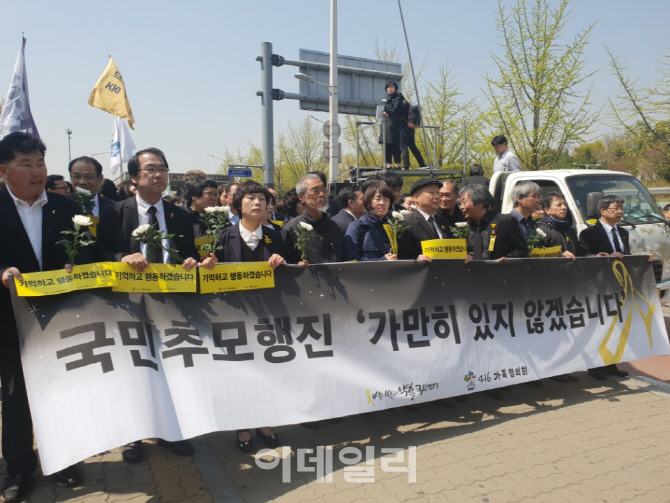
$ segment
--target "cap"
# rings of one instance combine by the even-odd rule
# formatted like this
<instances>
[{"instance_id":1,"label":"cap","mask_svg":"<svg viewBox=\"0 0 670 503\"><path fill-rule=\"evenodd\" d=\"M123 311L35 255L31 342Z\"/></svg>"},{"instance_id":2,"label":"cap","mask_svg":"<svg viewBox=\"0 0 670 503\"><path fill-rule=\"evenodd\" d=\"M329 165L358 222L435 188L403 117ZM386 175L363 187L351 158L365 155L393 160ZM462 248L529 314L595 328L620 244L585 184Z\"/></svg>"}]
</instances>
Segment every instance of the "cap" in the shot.
<instances>
[{"instance_id":1,"label":"cap","mask_svg":"<svg viewBox=\"0 0 670 503\"><path fill-rule=\"evenodd\" d=\"M433 185L441 188L442 184L439 180L431 178L424 178L426 179L421 179L415 182L411 187L410 194L413 195L419 190L424 187Z\"/></svg>"}]
</instances>

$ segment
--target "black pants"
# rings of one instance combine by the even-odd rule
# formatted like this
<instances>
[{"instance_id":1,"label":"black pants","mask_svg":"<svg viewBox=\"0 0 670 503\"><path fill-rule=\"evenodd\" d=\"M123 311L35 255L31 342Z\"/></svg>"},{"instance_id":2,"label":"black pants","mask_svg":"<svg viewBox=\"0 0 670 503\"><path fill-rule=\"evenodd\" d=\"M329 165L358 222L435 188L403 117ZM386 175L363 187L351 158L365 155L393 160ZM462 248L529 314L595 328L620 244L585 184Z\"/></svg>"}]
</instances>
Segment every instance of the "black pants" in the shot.
<instances>
[{"instance_id":1,"label":"black pants","mask_svg":"<svg viewBox=\"0 0 670 503\"><path fill-rule=\"evenodd\" d=\"M386 161L388 165L394 162L399 165L401 161L401 154L400 145L397 143L386 143Z\"/></svg>"},{"instance_id":2,"label":"black pants","mask_svg":"<svg viewBox=\"0 0 670 503\"><path fill-rule=\"evenodd\" d=\"M415 142L415 130L407 127L404 127L401 132L400 139L400 150L404 168L409 170L410 164L409 150L411 150L420 167L425 167L426 165L423 157Z\"/></svg>"},{"instance_id":3,"label":"black pants","mask_svg":"<svg viewBox=\"0 0 670 503\"><path fill-rule=\"evenodd\" d=\"M2 391L2 453L7 465L7 472L11 475L21 474L26 475L32 474L37 469L37 456L33 449L33 429L21 362L18 336L13 315L9 321L7 316L3 316L0 320L2 331L0 335L0 376Z\"/></svg>"}]
</instances>

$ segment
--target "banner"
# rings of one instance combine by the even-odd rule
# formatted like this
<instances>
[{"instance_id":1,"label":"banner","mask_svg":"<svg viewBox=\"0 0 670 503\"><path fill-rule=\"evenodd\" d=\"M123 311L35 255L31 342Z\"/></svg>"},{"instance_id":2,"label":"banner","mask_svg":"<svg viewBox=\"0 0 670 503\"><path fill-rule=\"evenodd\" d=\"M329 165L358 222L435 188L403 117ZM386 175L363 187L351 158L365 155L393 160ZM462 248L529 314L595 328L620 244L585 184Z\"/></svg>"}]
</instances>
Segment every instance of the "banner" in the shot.
<instances>
[{"instance_id":1,"label":"banner","mask_svg":"<svg viewBox=\"0 0 670 503\"><path fill-rule=\"evenodd\" d=\"M215 431L298 423L385 409L491 389L618 362L670 353L670 348L651 266L646 257L626 257L623 261L595 258L508 259L502 263L475 261L467 265L460 260L362 262L276 268L274 288L212 294L141 294L93 290L46 297L12 297L22 344L22 361L43 471L47 475L100 452L143 438L184 439Z\"/></svg>"},{"instance_id":2,"label":"banner","mask_svg":"<svg viewBox=\"0 0 670 503\"><path fill-rule=\"evenodd\" d=\"M14 71L7 96L2 109L2 113L0 117L0 139L13 132L22 131L27 132L39 139L39 134L31 112L28 88L28 83L25 62L25 51L26 39L22 37L22 44L15 65Z\"/></svg>"}]
</instances>

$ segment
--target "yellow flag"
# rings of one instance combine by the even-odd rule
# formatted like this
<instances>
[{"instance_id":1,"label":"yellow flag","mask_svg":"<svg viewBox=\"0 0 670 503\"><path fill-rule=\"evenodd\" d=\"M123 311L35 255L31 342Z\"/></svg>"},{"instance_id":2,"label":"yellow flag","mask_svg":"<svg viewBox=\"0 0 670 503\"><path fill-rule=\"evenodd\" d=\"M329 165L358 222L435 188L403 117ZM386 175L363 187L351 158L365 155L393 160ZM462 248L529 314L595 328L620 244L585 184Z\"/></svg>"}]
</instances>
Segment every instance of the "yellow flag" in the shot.
<instances>
[{"instance_id":1,"label":"yellow flag","mask_svg":"<svg viewBox=\"0 0 670 503\"><path fill-rule=\"evenodd\" d=\"M111 114L128 120L129 127L133 129L134 119L130 105L127 96L123 79L116 65L110 56L108 65L93 89L89 98L88 103L92 106L103 110Z\"/></svg>"}]
</instances>

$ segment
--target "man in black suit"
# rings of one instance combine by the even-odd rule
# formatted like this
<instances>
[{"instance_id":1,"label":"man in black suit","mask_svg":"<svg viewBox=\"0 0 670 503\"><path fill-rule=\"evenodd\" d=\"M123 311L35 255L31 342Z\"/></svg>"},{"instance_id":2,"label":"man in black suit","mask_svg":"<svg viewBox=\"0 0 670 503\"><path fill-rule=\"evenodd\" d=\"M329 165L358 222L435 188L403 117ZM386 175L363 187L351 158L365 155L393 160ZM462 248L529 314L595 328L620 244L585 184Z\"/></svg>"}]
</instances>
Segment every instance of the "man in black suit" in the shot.
<instances>
[{"instance_id":1,"label":"man in black suit","mask_svg":"<svg viewBox=\"0 0 670 503\"><path fill-rule=\"evenodd\" d=\"M102 173L102 166L95 158L84 156L72 160L67 167L70 174L71 182L75 190L78 188L89 191L93 197L94 206L91 214L99 218L101 209L114 203L113 200L102 197L98 194L101 185L104 179Z\"/></svg>"},{"instance_id":2,"label":"man in black suit","mask_svg":"<svg viewBox=\"0 0 670 503\"><path fill-rule=\"evenodd\" d=\"M361 191L352 186L342 188L337 197L337 201L342 209L331 220L339 226L345 235L349 225L360 218L366 211L363 201L363 195Z\"/></svg>"},{"instance_id":3,"label":"man in black suit","mask_svg":"<svg viewBox=\"0 0 670 503\"><path fill-rule=\"evenodd\" d=\"M139 243L131 234L140 225L147 224L157 226L164 235L173 234L173 238L163 238L163 247L176 249L179 255L184 259L183 266L187 271L198 265L199 255L194 242L194 232L191 218L186 210L162 199L162 194L167 187L169 167L163 152L155 148L149 148L136 153L128 162L128 172L137 189L136 197L118 202L103 209L98 227L97 237L98 257L99 261L116 261L130 264L137 272L142 272L152 263L170 263L169 255L166 250L154 250L148 254L147 245ZM142 461L144 455L142 441L138 440L125 446L122 455L125 462L134 463ZM171 442L160 439L159 445L166 447L173 453L182 456L190 456L193 452L193 446L187 440ZM210 255L199 265L211 268L216 264L216 256Z\"/></svg>"},{"instance_id":4,"label":"man in black suit","mask_svg":"<svg viewBox=\"0 0 670 503\"><path fill-rule=\"evenodd\" d=\"M1 491L4 502L18 501L26 495L30 484L30 479L37 466L37 458L33 450L33 429L22 368L18 334L9 291L10 275L22 280L21 273L34 272L66 268L71 270L64 248L55 243L62 238L61 231L73 229L72 217L80 212L77 203L62 195L45 192L47 173L44 157L46 147L40 140L27 133L15 132L4 137L0 142L0 175L6 179L6 187L0 191L0 213L4 218L3 238L0 242L0 272L4 286L0 288L0 371L2 393L2 453L7 465L8 476ZM73 466L54 474L55 482L65 486L79 485L81 476L77 467Z\"/></svg>"},{"instance_id":5,"label":"man in black suit","mask_svg":"<svg viewBox=\"0 0 670 503\"><path fill-rule=\"evenodd\" d=\"M400 235L398 246L399 250L398 259L416 259L427 262L432 262L431 258L423 254L422 241L437 239L448 239L453 237L446 220L436 214L439 207L439 190L443 183L435 179L421 179L413 184L410 191L416 202L416 208L404 221L409 228Z\"/></svg>"},{"instance_id":6,"label":"man in black suit","mask_svg":"<svg viewBox=\"0 0 670 503\"><path fill-rule=\"evenodd\" d=\"M540 187L535 182L529 181L516 183L512 190L511 194L514 201L514 208L510 213L497 215L491 223L490 240L490 259L529 257L529 252L527 241L535 228L535 224L532 217L533 213L540 209Z\"/></svg>"},{"instance_id":7,"label":"man in black suit","mask_svg":"<svg viewBox=\"0 0 670 503\"><path fill-rule=\"evenodd\" d=\"M478 184L483 185L488 188L490 183L490 179L484 176L484 170L480 164L473 164L469 171L469 177L464 181L464 186L471 185L476 185Z\"/></svg>"},{"instance_id":8,"label":"man in black suit","mask_svg":"<svg viewBox=\"0 0 670 503\"><path fill-rule=\"evenodd\" d=\"M622 259L624 255L630 255L629 236L628 231L616 225L623 218L624 210L624 200L617 196L611 195L600 198L599 209L601 217L594 225L583 230L579 236L579 242L586 255L594 255ZM589 373L598 380L606 380L606 374L622 377L628 376L628 372L618 369L614 363L603 367L589 369Z\"/></svg>"}]
</instances>

